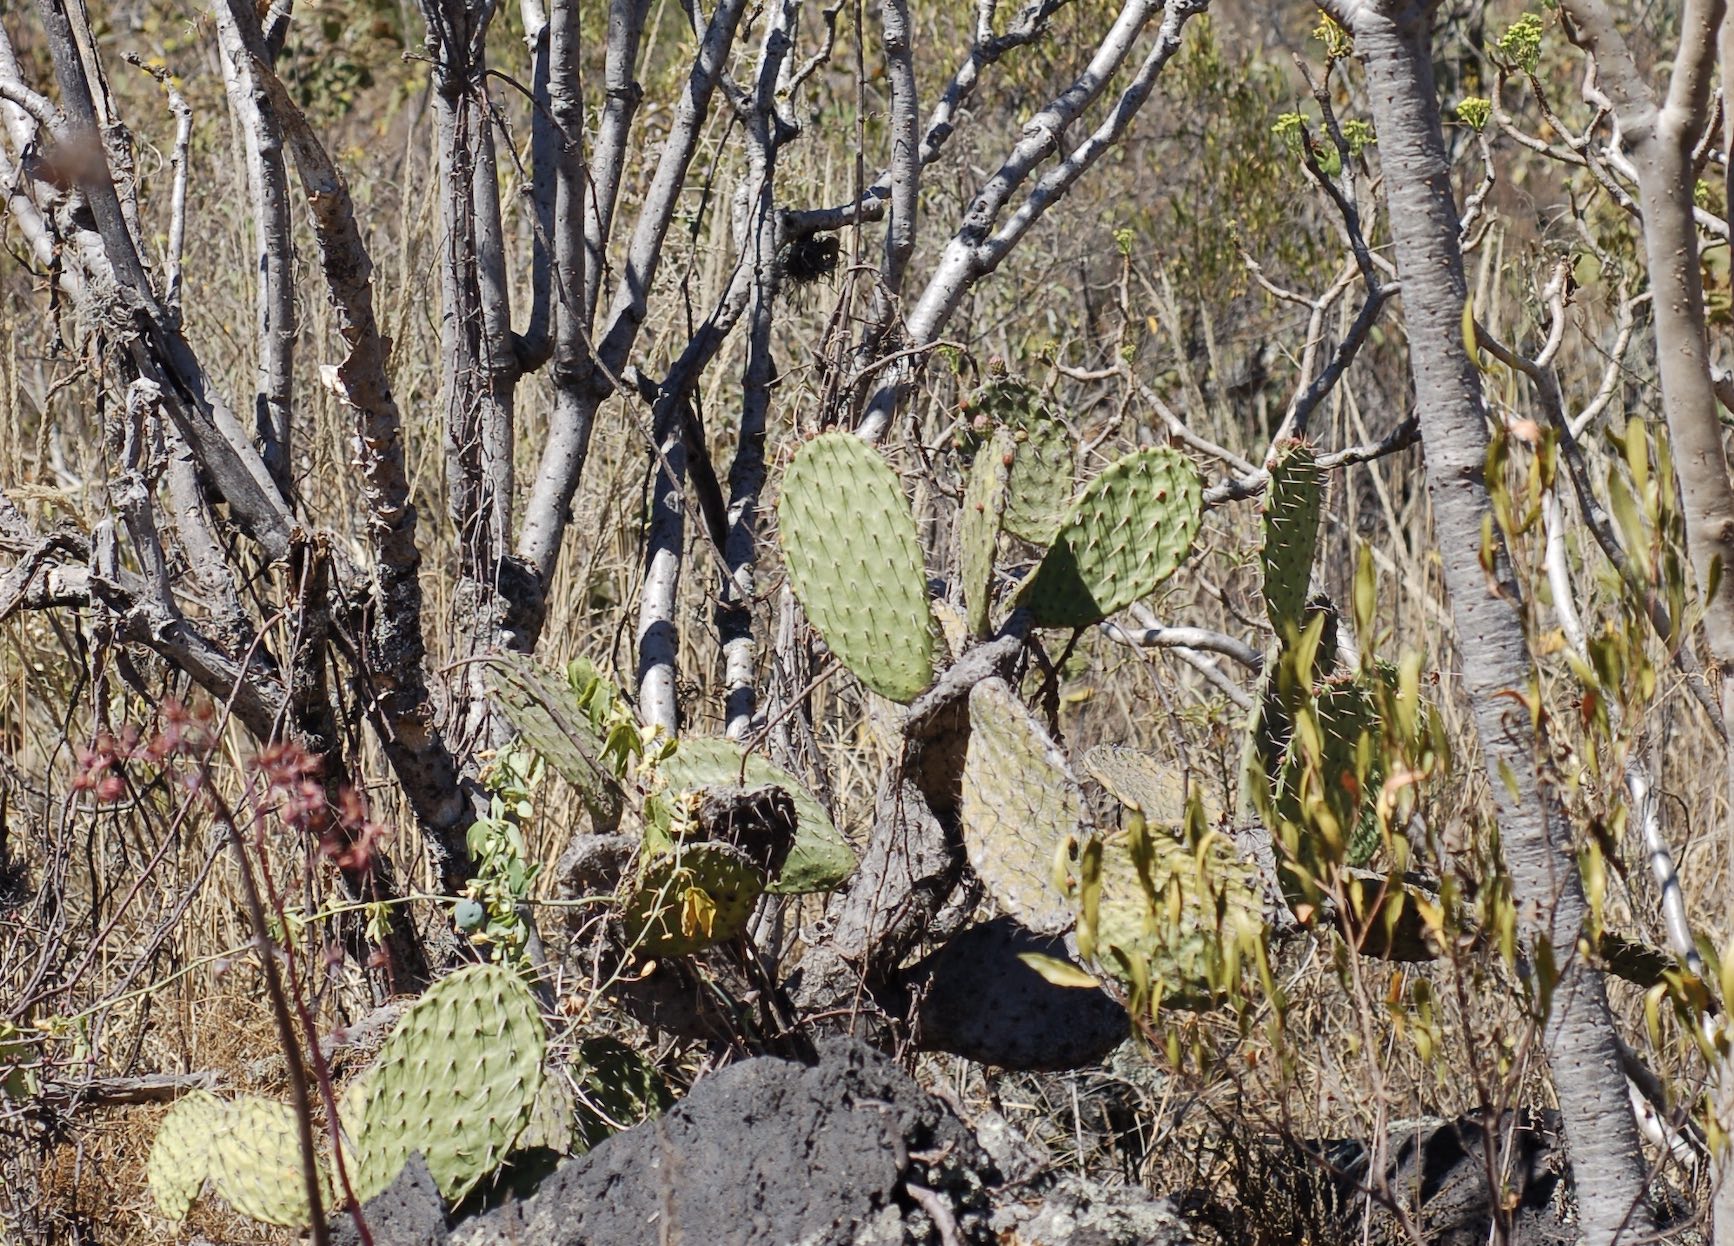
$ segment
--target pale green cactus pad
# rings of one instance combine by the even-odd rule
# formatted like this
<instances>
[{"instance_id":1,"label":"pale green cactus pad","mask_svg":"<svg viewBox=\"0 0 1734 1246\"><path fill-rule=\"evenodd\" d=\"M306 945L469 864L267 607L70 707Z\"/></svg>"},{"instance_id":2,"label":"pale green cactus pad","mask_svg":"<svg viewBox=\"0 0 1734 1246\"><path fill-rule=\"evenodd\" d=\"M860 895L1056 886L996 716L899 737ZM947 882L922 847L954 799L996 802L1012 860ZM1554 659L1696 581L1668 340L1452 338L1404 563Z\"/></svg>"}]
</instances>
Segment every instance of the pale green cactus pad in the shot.
<instances>
[{"instance_id":1,"label":"pale green cactus pad","mask_svg":"<svg viewBox=\"0 0 1734 1246\"><path fill-rule=\"evenodd\" d=\"M1303 626L1320 521L1325 475L1312 449L1303 442L1291 440L1279 446L1271 470L1263 511L1263 595L1269 620L1280 641Z\"/></svg>"},{"instance_id":2,"label":"pale green cactus pad","mask_svg":"<svg viewBox=\"0 0 1734 1246\"><path fill-rule=\"evenodd\" d=\"M183 1220L211 1176L216 1144L224 1127L225 1105L209 1093L197 1089L180 1098L160 1124L147 1162L148 1184L160 1213L176 1223Z\"/></svg>"},{"instance_id":3,"label":"pale green cactus pad","mask_svg":"<svg viewBox=\"0 0 1734 1246\"><path fill-rule=\"evenodd\" d=\"M1073 503L1045 558L1019 590L1018 603L1030 610L1039 627L1088 627L1152 592L1176 570L1188 556L1202 519L1202 492L1197 470L1185 456L1168 447L1151 447L1124 456L1087 485Z\"/></svg>"},{"instance_id":4,"label":"pale green cactus pad","mask_svg":"<svg viewBox=\"0 0 1734 1246\"><path fill-rule=\"evenodd\" d=\"M237 1212L264 1223L289 1228L305 1227L311 1220L296 1115L287 1104L245 1096L226 1105L217 1124L218 1132L211 1142L211 1175L215 1190ZM316 1156L323 1202L329 1206L329 1182L321 1159Z\"/></svg>"},{"instance_id":5,"label":"pale green cactus pad","mask_svg":"<svg viewBox=\"0 0 1734 1246\"><path fill-rule=\"evenodd\" d=\"M575 1137L577 1104L566 1070L559 1068L549 1068L544 1070L541 1092L537 1096L529 1119L513 1144L513 1151L545 1149L560 1155L572 1154Z\"/></svg>"},{"instance_id":6,"label":"pale green cactus pad","mask_svg":"<svg viewBox=\"0 0 1734 1246\"><path fill-rule=\"evenodd\" d=\"M406 1011L364 1078L364 1088L347 1093L345 1107L361 1106L359 1120L344 1120L351 1142L349 1173L356 1196L364 1201L388 1187L412 1152L420 1152L438 1188L449 1201L458 1201L497 1168L530 1119L541 1088L545 1030L528 985L510 968L492 964L468 966L439 981Z\"/></svg>"},{"instance_id":7,"label":"pale green cactus pad","mask_svg":"<svg viewBox=\"0 0 1734 1246\"><path fill-rule=\"evenodd\" d=\"M1013 428L1014 454L1009 476L1002 526L1013 535L1042 547L1051 543L1060 527L1075 488L1075 460L1071 434L1061 422L1042 413Z\"/></svg>"},{"instance_id":8,"label":"pale green cactus pad","mask_svg":"<svg viewBox=\"0 0 1734 1246\"><path fill-rule=\"evenodd\" d=\"M823 807L795 777L757 752L747 754L743 766L741 746L723 737L683 737L672 756L662 762L661 771L673 791L695 790L713 786L778 786L787 792L795 805L797 825L795 840L784 866L766 890L776 894L797 894L833 890L849 876L856 864L856 856Z\"/></svg>"},{"instance_id":9,"label":"pale green cactus pad","mask_svg":"<svg viewBox=\"0 0 1734 1246\"><path fill-rule=\"evenodd\" d=\"M1189 793L1187 779L1182 771L1165 766L1149 753L1123 745L1105 744L1092 747L1083 758L1084 769L1101 787L1122 804L1141 813L1148 823L1170 829L1178 828L1184 821ZM1220 805L1194 776L1191 786L1196 789L1208 823L1215 825L1220 819Z\"/></svg>"},{"instance_id":10,"label":"pale green cactus pad","mask_svg":"<svg viewBox=\"0 0 1734 1246\"><path fill-rule=\"evenodd\" d=\"M1228 840L1212 832L1196 845L1135 825L1124 832L1086 839L1070 872L1072 898L1078 913L1078 945L1084 958L1129 987L1137 1011L1158 999L1163 1007L1201 1012L1218 1006L1263 935L1262 902L1254 867L1237 860Z\"/></svg>"},{"instance_id":11,"label":"pale green cactus pad","mask_svg":"<svg viewBox=\"0 0 1734 1246\"><path fill-rule=\"evenodd\" d=\"M651 959L687 955L737 937L744 931L764 890L763 876L744 852L727 844L705 841L682 844L649 860L623 904L622 921L628 945L642 957Z\"/></svg>"},{"instance_id":12,"label":"pale green cactus pad","mask_svg":"<svg viewBox=\"0 0 1734 1246\"><path fill-rule=\"evenodd\" d=\"M969 700L970 734L962 778L961 819L965 849L971 866L999 907L1036 933L1055 934L1071 926L1073 908L1054 882L1055 854L1082 829L1083 796L1062 755L1038 721L1001 678L989 678L973 687Z\"/></svg>"},{"instance_id":13,"label":"pale green cactus pad","mask_svg":"<svg viewBox=\"0 0 1734 1246\"><path fill-rule=\"evenodd\" d=\"M907 703L920 694L932 681L935 644L928 605L926 578L915 522L896 475L876 450L849 433L825 433L802 446L784 474L778 508L780 534L789 581L806 614L833 653L868 688L892 700Z\"/></svg>"},{"instance_id":14,"label":"pale green cactus pad","mask_svg":"<svg viewBox=\"0 0 1734 1246\"><path fill-rule=\"evenodd\" d=\"M979 449L970 473L958 517L959 570L969 632L978 637L986 636L990 628L995 556L1007 503L1011 465L1018 450L1010 433L1001 429Z\"/></svg>"},{"instance_id":15,"label":"pale green cactus pad","mask_svg":"<svg viewBox=\"0 0 1734 1246\"><path fill-rule=\"evenodd\" d=\"M604 743L587 711L568 682L522 654L505 654L487 662L486 675L497 705L522 739L577 790L599 831L610 831L619 823L623 807L623 795L616 777L602 760Z\"/></svg>"}]
</instances>

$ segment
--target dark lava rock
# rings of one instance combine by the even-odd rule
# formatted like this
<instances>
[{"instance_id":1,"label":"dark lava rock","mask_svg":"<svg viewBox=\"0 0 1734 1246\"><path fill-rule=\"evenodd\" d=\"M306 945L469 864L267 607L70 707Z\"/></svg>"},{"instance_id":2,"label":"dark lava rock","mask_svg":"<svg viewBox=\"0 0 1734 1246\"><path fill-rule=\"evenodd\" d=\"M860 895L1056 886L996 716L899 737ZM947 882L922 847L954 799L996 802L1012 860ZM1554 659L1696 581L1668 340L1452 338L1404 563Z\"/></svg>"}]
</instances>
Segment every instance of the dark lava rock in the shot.
<instances>
[{"instance_id":1,"label":"dark lava rock","mask_svg":"<svg viewBox=\"0 0 1734 1246\"><path fill-rule=\"evenodd\" d=\"M821 1042L816 1064L767 1057L747 1060L704 1079L665 1115L605 1139L587 1154L563 1162L527 1199L475 1215L447 1233L436 1194L419 1161L364 1210L375 1246L782 1246L1190 1246L1192 1239L1167 1203L1142 1192L1054 1174L1051 1165L1003 1126L985 1149L972 1129L880 1052L852 1039ZM332 1228L344 1244L356 1241L343 1216Z\"/></svg>"},{"instance_id":2,"label":"dark lava rock","mask_svg":"<svg viewBox=\"0 0 1734 1246\"><path fill-rule=\"evenodd\" d=\"M362 1214L373 1246L440 1246L447 1241L446 1217L442 1197L420 1154L416 1152L388 1188L365 1204ZM359 1246L361 1239L351 1215L339 1213L331 1223L331 1246Z\"/></svg>"},{"instance_id":3,"label":"dark lava rock","mask_svg":"<svg viewBox=\"0 0 1734 1246\"><path fill-rule=\"evenodd\" d=\"M587 1155L563 1164L530 1199L480 1216L453 1233L452 1242L525 1246L625 1246L636 1243L760 1246L784 1242L815 1246L940 1242L935 1208L961 1243L993 1243L983 1182L998 1177L966 1127L886 1058L858 1043L824 1044L814 1066L767 1058L744 1061L705 1079L668 1114L607 1139Z\"/></svg>"}]
</instances>

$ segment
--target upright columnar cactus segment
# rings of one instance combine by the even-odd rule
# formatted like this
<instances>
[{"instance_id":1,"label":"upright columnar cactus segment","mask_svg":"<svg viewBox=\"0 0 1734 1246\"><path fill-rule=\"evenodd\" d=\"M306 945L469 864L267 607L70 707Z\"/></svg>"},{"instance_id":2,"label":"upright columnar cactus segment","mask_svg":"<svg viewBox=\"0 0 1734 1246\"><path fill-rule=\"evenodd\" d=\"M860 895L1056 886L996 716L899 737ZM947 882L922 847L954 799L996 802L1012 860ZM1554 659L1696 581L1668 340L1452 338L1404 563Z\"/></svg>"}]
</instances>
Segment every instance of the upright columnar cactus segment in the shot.
<instances>
[{"instance_id":1,"label":"upright columnar cactus segment","mask_svg":"<svg viewBox=\"0 0 1734 1246\"><path fill-rule=\"evenodd\" d=\"M1226 839L1213 833L1196 845L1148 831L1137 822L1128 831L1088 840L1079 855L1072 898L1078 907L1078 939L1081 955L1129 986L1138 1008L1159 995L1163 1007L1205 1011L1218 1005L1240 967L1246 949L1261 936L1262 905L1253 868L1238 861Z\"/></svg>"},{"instance_id":2,"label":"upright columnar cactus segment","mask_svg":"<svg viewBox=\"0 0 1734 1246\"><path fill-rule=\"evenodd\" d=\"M434 985L403 1016L365 1077L365 1087L345 1103L361 1105L359 1120L344 1120L351 1139L349 1174L357 1196L364 1201L388 1187L412 1152L421 1152L442 1195L456 1202L498 1166L528 1122L541 1087L545 1034L532 994L517 973L497 964L465 967Z\"/></svg>"},{"instance_id":3,"label":"upright columnar cactus segment","mask_svg":"<svg viewBox=\"0 0 1734 1246\"><path fill-rule=\"evenodd\" d=\"M212 1174L213 1154L227 1107L206 1091L191 1091L176 1103L160 1124L148 1160L148 1184L160 1212L171 1221L182 1221Z\"/></svg>"},{"instance_id":4,"label":"upright columnar cactus segment","mask_svg":"<svg viewBox=\"0 0 1734 1246\"><path fill-rule=\"evenodd\" d=\"M604 743L574 691L564 679L545 671L528 656L509 653L489 662L486 674L497 704L525 742L576 788L599 830L612 830L622 816L623 796L614 775L601 760Z\"/></svg>"},{"instance_id":5,"label":"upright columnar cactus segment","mask_svg":"<svg viewBox=\"0 0 1734 1246\"><path fill-rule=\"evenodd\" d=\"M934 645L923 564L915 523L895 474L875 450L851 434L836 432L821 435L801 448L784 475L778 513L784 555L790 583L808 616L831 650L867 687L894 701L910 702L932 682Z\"/></svg>"},{"instance_id":6,"label":"upright columnar cactus segment","mask_svg":"<svg viewBox=\"0 0 1734 1246\"><path fill-rule=\"evenodd\" d=\"M856 856L823 807L795 777L757 752L744 756L740 746L727 738L683 737L674 753L661 764L661 772L672 790L694 790L715 786L725 787L774 785L786 791L795 805L797 824L795 840L784 866L766 890L778 894L793 894L833 890L855 869Z\"/></svg>"},{"instance_id":7,"label":"upright columnar cactus segment","mask_svg":"<svg viewBox=\"0 0 1734 1246\"><path fill-rule=\"evenodd\" d=\"M1279 641L1287 641L1289 632L1303 626L1312 565L1314 560L1325 478L1312 449L1303 442L1290 440L1277 449L1263 511L1264 542L1262 551L1263 593L1268 617Z\"/></svg>"},{"instance_id":8,"label":"upright columnar cactus segment","mask_svg":"<svg viewBox=\"0 0 1734 1246\"><path fill-rule=\"evenodd\" d=\"M970 864L998 905L1037 933L1056 934L1070 926L1073 916L1070 904L1054 882L1054 861L1061 846L1081 829L1083 796L1064 759L1036 718L1001 679L992 678L977 684L970 694L970 735L962 779L961 818L964 843Z\"/></svg>"},{"instance_id":9,"label":"upright columnar cactus segment","mask_svg":"<svg viewBox=\"0 0 1734 1246\"><path fill-rule=\"evenodd\" d=\"M287 1104L245 1096L226 1105L211 1146L213 1182L217 1191L236 1211L264 1223L291 1228L305 1227L311 1220L296 1115ZM329 1186L321 1159L316 1157L324 1202L329 1204Z\"/></svg>"},{"instance_id":10,"label":"upright columnar cactus segment","mask_svg":"<svg viewBox=\"0 0 1734 1246\"><path fill-rule=\"evenodd\" d=\"M648 861L627 899L622 914L627 942L643 957L656 958L687 955L737 937L746 927L764 888L764 877L744 852L728 844L704 841L683 844Z\"/></svg>"},{"instance_id":11,"label":"upright columnar cactus segment","mask_svg":"<svg viewBox=\"0 0 1734 1246\"><path fill-rule=\"evenodd\" d=\"M1152 447L1127 455L1105 470L1079 494L1041 564L1019 590L1019 603L1029 609L1040 627L1080 627L1092 625L1153 591L1179 567L1188 555L1202 519L1202 489L1196 469L1185 456L1168 447Z\"/></svg>"},{"instance_id":12,"label":"upright columnar cactus segment","mask_svg":"<svg viewBox=\"0 0 1734 1246\"><path fill-rule=\"evenodd\" d=\"M958 521L960 555L959 568L969 632L976 637L986 636L991 625L992 583L997 544L1007 506L1008 482L1017 447L1010 433L1000 430L979 449L968 479Z\"/></svg>"}]
</instances>

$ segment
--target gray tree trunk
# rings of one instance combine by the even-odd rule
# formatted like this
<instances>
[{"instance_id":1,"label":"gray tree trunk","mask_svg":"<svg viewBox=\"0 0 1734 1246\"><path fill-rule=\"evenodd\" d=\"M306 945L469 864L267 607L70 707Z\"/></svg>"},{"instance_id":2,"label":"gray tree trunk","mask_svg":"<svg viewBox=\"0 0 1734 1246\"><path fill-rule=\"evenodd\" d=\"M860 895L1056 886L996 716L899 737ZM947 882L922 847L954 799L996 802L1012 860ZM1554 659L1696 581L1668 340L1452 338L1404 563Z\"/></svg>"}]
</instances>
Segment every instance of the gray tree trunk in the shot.
<instances>
[{"instance_id":1,"label":"gray tree trunk","mask_svg":"<svg viewBox=\"0 0 1734 1246\"><path fill-rule=\"evenodd\" d=\"M1477 370L1464 349L1461 326L1467 291L1431 64L1429 10L1404 0L1332 4L1337 19L1352 32L1365 72L1381 155L1435 525L1463 668L1463 692L1470 702L1497 810L1525 951L1536 974L1556 965L1558 976L1544 1020L1544 1042L1571 1154L1584 1242L1646 1241L1655 1229L1646 1195L1645 1164L1629 1103L1603 976L1577 952L1586 906L1568 817L1538 770L1547 754L1545 729L1522 708L1534 685L1519 592L1502 541L1492 579L1481 566L1482 524L1490 504L1483 473L1489 434Z\"/></svg>"}]
</instances>

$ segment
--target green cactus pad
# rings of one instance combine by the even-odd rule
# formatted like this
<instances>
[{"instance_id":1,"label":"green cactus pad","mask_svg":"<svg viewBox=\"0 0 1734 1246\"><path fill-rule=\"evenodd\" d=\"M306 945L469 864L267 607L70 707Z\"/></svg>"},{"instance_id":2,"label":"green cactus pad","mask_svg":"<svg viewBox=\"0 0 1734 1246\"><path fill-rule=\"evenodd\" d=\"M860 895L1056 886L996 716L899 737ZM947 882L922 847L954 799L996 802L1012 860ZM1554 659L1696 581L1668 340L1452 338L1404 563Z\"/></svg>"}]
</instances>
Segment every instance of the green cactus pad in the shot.
<instances>
[{"instance_id":1,"label":"green cactus pad","mask_svg":"<svg viewBox=\"0 0 1734 1246\"><path fill-rule=\"evenodd\" d=\"M1037 720L1001 678L989 678L973 687L969 700L970 734L962 778L961 819L968 861L999 907L1036 933L1053 934L1070 927L1072 908L1053 880L1055 852L1081 829L1083 796L1062 755Z\"/></svg>"},{"instance_id":2,"label":"green cactus pad","mask_svg":"<svg viewBox=\"0 0 1734 1246\"><path fill-rule=\"evenodd\" d=\"M832 431L804 444L785 472L777 513L789 582L811 622L832 651L865 686L894 701L908 703L932 681L935 644L928 605L926 578L915 522L896 476L876 450L851 434Z\"/></svg>"},{"instance_id":3,"label":"green cactus pad","mask_svg":"<svg viewBox=\"0 0 1734 1246\"><path fill-rule=\"evenodd\" d=\"M147 1162L148 1184L160 1213L173 1222L182 1221L211 1175L215 1148L224 1125L225 1105L205 1091L195 1090L180 1098L160 1124Z\"/></svg>"},{"instance_id":4,"label":"green cactus pad","mask_svg":"<svg viewBox=\"0 0 1734 1246\"><path fill-rule=\"evenodd\" d=\"M513 1151L544 1149L560 1155L571 1154L574 1146L576 1118L576 1100L571 1083L564 1068L544 1069L542 1088L536 1099L529 1119L513 1144Z\"/></svg>"},{"instance_id":5,"label":"green cactus pad","mask_svg":"<svg viewBox=\"0 0 1734 1246\"><path fill-rule=\"evenodd\" d=\"M1014 453L1009 475L1003 525L1012 535L1042 547L1051 543L1060 528L1075 487L1075 459L1071 434L1062 423L1044 414L1031 417L1022 427L1014 426Z\"/></svg>"},{"instance_id":6,"label":"green cactus pad","mask_svg":"<svg viewBox=\"0 0 1734 1246\"><path fill-rule=\"evenodd\" d=\"M1015 461L1017 447L1008 431L1000 430L979 450L969 476L958 518L959 570L970 633L980 638L987 635L991 625L992 592L995 555L1007 505L1010 464Z\"/></svg>"},{"instance_id":7,"label":"green cactus pad","mask_svg":"<svg viewBox=\"0 0 1734 1246\"><path fill-rule=\"evenodd\" d=\"M588 711L566 680L543 669L526 655L506 654L487 662L486 675L497 705L525 742L578 791L599 831L610 831L619 823L623 807L623 795L616 777L601 760L605 746Z\"/></svg>"},{"instance_id":8,"label":"green cactus pad","mask_svg":"<svg viewBox=\"0 0 1734 1246\"><path fill-rule=\"evenodd\" d=\"M777 786L788 792L795 805L797 826L794 844L783 867L767 889L774 894L798 894L833 890L849 876L856 864L856 856L823 807L795 777L757 752L746 755L743 775L742 748L731 740L713 737L683 737L672 755L660 767L672 790L695 790L712 786Z\"/></svg>"},{"instance_id":9,"label":"green cactus pad","mask_svg":"<svg viewBox=\"0 0 1734 1246\"><path fill-rule=\"evenodd\" d=\"M1084 488L1073 504L1045 558L1019 590L1018 603L1030 609L1037 625L1046 627L1087 627L1153 592L1188 556L1202 519L1202 492L1197 470L1185 456L1167 446L1142 449L1118 460Z\"/></svg>"},{"instance_id":10,"label":"green cactus pad","mask_svg":"<svg viewBox=\"0 0 1734 1246\"><path fill-rule=\"evenodd\" d=\"M1188 797L1187 779L1181 771L1164 766L1153 755L1127 746L1104 744L1091 748L1082 760L1085 770L1101 787L1122 804L1141 813L1148 823L1170 829L1177 828L1184 822ZM1203 805L1206 821L1214 825L1221 818L1218 804L1193 776L1192 783Z\"/></svg>"},{"instance_id":11,"label":"green cactus pad","mask_svg":"<svg viewBox=\"0 0 1734 1246\"><path fill-rule=\"evenodd\" d=\"M1196 1011L1216 1008L1250 948L1263 936L1262 903L1255 869L1237 860L1228 840L1212 832L1196 846L1135 824L1127 831L1085 841L1073 870L1072 899L1077 908L1079 952L1103 972L1129 986L1137 1008L1159 995L1161 1006Z\"/></svg>"},{"instance_id":12,"label":"green cactus pad","mask_svg":"<svg viewBox=\"0 0 1734 1246\"><path fill-rule=\"evenodd\" d=\"M1301 441L1287 441L1277 450L1263 507L1263 595L1268 617L1280 641L1303 626L1312 566L1315 555L1326 476L1311 448Z\"/></svg>"},{"instance_id":13,"label":"green cactus pad","mask_svg":"<svg viewBox=\"0 0 1734 1246\"><path fill-rule=\"evenodd\" d=\"M344 1120L351 1136L350 1180L362 1202L387 1188L413 1151L421 1153L438 1188L449 1201L458 1201L497 1168L529 1120L541 1089L545 1031L533 997L523 980L510 968L492 964L468 966L435 983L403 1016L383 1045L361 1088L346 1093L345 1108L360 1107L359 1120Z\"/></svg>"},{"instance_id":14,"label":"green cactus pad","mask_svg":"<svg viewBox=\"0 0 1734 1246\"><path fill-rule=\"evenodd\" d=\"M210 1150L213 1186L235 1211L263 1223L289 1228L302 1228L311 1222L296 1115L287 1104L246 1096L224 1106ZM323 1202L329 1205L329 1181L317 1156Z\"/></svg>"},{"instance_id":15,"label":"green cactus pad","mask_svg":"<svg viewBox=\"0 0 1734 1246\"><path fill-rule=\"evenodd\" d=\"M657 1066L629 1046L609 1037L596 1037L579 1042L573 1063L578 1075L577 1136L582 1149L587 1150L609 1136L665 1111L674 1101Z\"/></svg>"},{"instance_id":16,"label":"green cactus pad","mask_svg":"<svg viewBox=\"0 0 1734 1246\"><path fill-rule=\"evenodd\" d=\"M1383 778L1382 734L1377 706L1369 688L1356 677L1321 685L1300 717L1285 751L1278 783L1277 812L1284 821L1341 839L1341 862L1352 867L1362 867L1375 856L1381 841L1375 805ZM1337 854L1327 846L1309 843L1301 861L1315 871L1320 865L1313 857L1330 858Z\"/></svg>"},{"instance_id":17,"label":"green cactus pad","mask_svg":"<svg viewBox=\"0 0 1734 1246\"><path fill-rule=\"evenodd\" d=\"M642 957L653 959L686 955L735 938L744 931L764 890L763 876L745 853L727 844L703 841L683 844L648 861L623 905L622 920L627 943Z\"/></svg>"}]
</instances>

